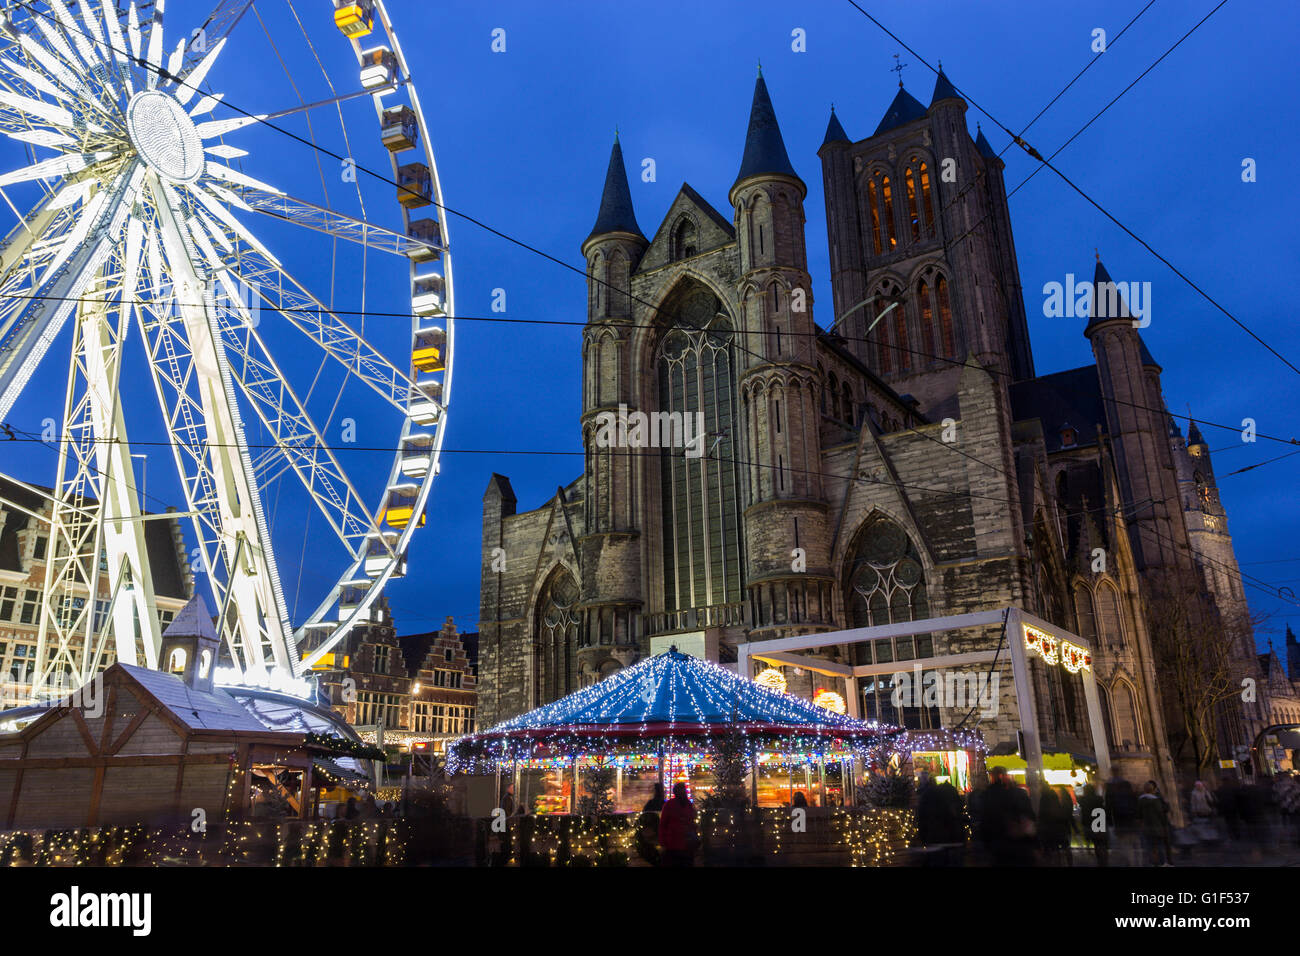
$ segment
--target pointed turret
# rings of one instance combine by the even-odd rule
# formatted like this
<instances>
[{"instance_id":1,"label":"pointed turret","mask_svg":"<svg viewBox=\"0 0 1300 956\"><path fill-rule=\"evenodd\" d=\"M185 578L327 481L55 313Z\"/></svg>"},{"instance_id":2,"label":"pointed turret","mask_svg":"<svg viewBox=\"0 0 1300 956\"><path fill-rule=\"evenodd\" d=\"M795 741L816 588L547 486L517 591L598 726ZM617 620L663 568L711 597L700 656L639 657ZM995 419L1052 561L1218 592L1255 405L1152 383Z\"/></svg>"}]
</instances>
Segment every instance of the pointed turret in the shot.
<instances>
[{"instance_id":1,"label":"pointed turret","mask_svg":"<svg viewBox=\"0 0 1300 956\"><path fill-rule=\"evenodd\" d=\"M851 143L838 118L832 105L831 113L826 132L822 145L825 146L831 143Z\"/></svg>"},{"instance_id":2,"label":"pointed turret","mask_svg":"<svg viewBox=\"0 0 1300 956\"><path fill-rule=\"evenodd\" d=\"M597 236L613 233L627 233L640 238L644 242L645 238L636 221L621 145L617 133L612 149L597 219L587 241Z\"/></svg>"},{"instance_id":3,"label":"pointed turret","mask_svg":"<svg viewBox=\"0 0 1300 956\"><path fill-rule=\"evenodd\" d=\"M977 150L987 159L995 159L1001 162L1000 158L983 133L981 128L977 125L977 136L975 143Z\"/></svg>"},{"instance_id":4,"label":"pointed turret","mask_svg":"<svg viewBox=\"0 0 1300 956\"><path fill-rule=\"evenodd\" d=\"M878 135L906 124L925 117L928 109L914 97L909 94L900 81L899 90L873 135Z\"/></svg>"},{"instance_id":5,"label":"pointed turret","mask_svg":"<svg viewBox=\"0 0 1300 956\"><path fill-rule=\"evenodd\" d=\"M760 72L756 81L741 166L732 188L733 194L737 186L745 180L761 175L777 174L799 179L790 161L765 82Z\"/></svg>"},{"instance_id":6,"label":"pointed turret","mask_svg":"<svg viewBox=\"0 0 1300 956\"><path fill-rule=\"evenodd\" d=\"M1122 319L1132 322L1133 318L1124 299L1098 255L1094 274L1092 302L1087 330L1091 331L1094 326L1111 320Z\"/></svg>"},{"instance_id":7,"label":"pointed turret","mask_svg":"<svg viewBox=\"0 0 1300 956\"><path fill-rule=\"evenodd\" d=\"M956 89L949 80L940 65L936 82L931 102L931 106L940 101L946 99L963 99Z\"/></svg>"},{"instance_id":8,"label":"pointed turret","mask_svg":"<svg viewBox=\"0 0 1300 956\"><path fill-rule=\"evenodd\" d=\"M1195 445L1204 445L1205 442L1201 432L1196 422L1189 418L1189 423L1187 435L1187 444L1189 448Z\"/></svg>"}]
</instances>

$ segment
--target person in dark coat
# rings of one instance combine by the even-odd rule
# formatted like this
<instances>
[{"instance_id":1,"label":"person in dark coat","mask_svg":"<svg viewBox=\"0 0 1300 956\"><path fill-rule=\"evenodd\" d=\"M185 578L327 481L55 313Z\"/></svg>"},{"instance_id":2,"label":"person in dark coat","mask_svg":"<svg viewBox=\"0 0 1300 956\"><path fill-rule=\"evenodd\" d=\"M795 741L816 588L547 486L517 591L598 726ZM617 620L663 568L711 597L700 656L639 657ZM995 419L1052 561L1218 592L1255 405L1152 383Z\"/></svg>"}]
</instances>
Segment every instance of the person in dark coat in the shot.
<instances>
[{"instance_id":1,"label":"person in dark coat","mask_svg":"<svg viewBox=\"0 0 1300 956\"><path fill-rule=\"evenodd\" d=\"M918 845L927 847L944 846L955 847L953 854L943 858L944 863L959 863L960 852L966 842L967 834L964 805L956 788L949 782L936 785L928 781L918 792L916 819Z\"/></svg>"},{"instance_id":2,"label":"person in dark coat","mask_svg":"<svg viewBox=\"0 0 1300 956\"><path fill-rule=\"evenodd\" d=\"M1126 854L1136 854L1133 843L1136 838L1137 812L1137 796L1131 783L1117 773L1105 785L1105 795L1106 826L1111 836L1111 846L1119 853L1122 865L1125 861Z\"/></svg>"},{"instance_id":3,"label":"person in dark coat","mask_svg":"<svg viewBox=\"0 0 1300 956\"><path fill-rule=\"evenodd\" d=\"M1242 835L1242 811L1241 788L1236 778L1229 774L1224 774L1221 778L1219 787L1215 797L1230 838L1235 841L1240 839Z\"/></svg>"},{"instance_id":4,"label":"person in dark coat","mask_svg":"<svg viewBox=\"0 0 1300 956\"><path fill-rule=\"evenodd\" d=\"M673 788L673 798L665 802L659 821L659 842L663 850L663 866L693 866L695 853L699 842L695 806L688 798L685 783L676 783Z\"/></svg>"},{"instance_id":5,"label":"person in dark coat","mask_svg":"<svg viewBox=\"0 0 1300 956\"><path fill-rule=\"evenodd\" d=\"M655 783L653 795L646 803L643 807L643 812L653 812L657 813L662 810L665 803L665 793L663 783Z\"/></svg>"},{"instance_id":6,"label":"person in dark coat","mask_svg":"<svg viewBox=\"0 0 1300 956\"><path fill-rule=\"evenodd\" d=\"M1065 815L1067 811L1062 807L1060 795L1050 786L1044 786L1040 797L1038 813L1038 828L1040 844L1046 860L1053 865L1060 865L1063 848L1068 846L1069 830L1069 820Z\"/></svg>"},{"instance_id":7,"label":"person in dark coat","mask_svg":"<svg viewBox=\"0 0 1300 956\"><path fill-rule=\"evenodd\" d=\"M1085 839L1091 843L1098 867L1108 866L1109 854L1109 833L1104 799L1093 784L1086 784L1079 802L1082 830Z\"/></svg>"},{"instance_id":8,"label":"person in dark coat","mask_svg":"<svg viewBox=\"0 0 1300 956\"><path fill-rule=\"evenodd\" d=\"M791 806L794 808L808 808L808 802L804 791L799 790L794 793Z\"/></svg>"},{"instance_id":9,"label":"person in dark coat","mask_svg":"<svg viewBox=\"0 0 1300 956\"><path fill-rule=\"evenodd\" d=\"M1028 793L1013 783L1004 767L995 765L990 771L991 782L982 799L981 837L996 865L1011 866L1033 865L1035 861L1036 820Z\"/></svg>"},{"instance_id":10,"label":"person in dark coat","mask_svg":"<svg viewBox=\"0 0 1300 956\"><path fill-rule=\"evenodd\" d=\"M1148 781L1144 787L1144 792L1138 800L1138 815L1142 846L1150 864L1158 866L1171 866L1169 847L1170 841L1170 830L1169 809L1166 802L1159 794L1155 781Z\"/></svg>"},{"instance_id":11,"label":"person in dark coat","mask_svg":"<svg viewBox=\"0 0 1300 956\"><path fill-rule=\"evenodd\" d=\"M656 782L652 797L645 803L636 823L635 843L639 856L654 867L660 865L663 859L658 844L660 814L665 804L664 785Z\"/></svg>"}]
</instances>

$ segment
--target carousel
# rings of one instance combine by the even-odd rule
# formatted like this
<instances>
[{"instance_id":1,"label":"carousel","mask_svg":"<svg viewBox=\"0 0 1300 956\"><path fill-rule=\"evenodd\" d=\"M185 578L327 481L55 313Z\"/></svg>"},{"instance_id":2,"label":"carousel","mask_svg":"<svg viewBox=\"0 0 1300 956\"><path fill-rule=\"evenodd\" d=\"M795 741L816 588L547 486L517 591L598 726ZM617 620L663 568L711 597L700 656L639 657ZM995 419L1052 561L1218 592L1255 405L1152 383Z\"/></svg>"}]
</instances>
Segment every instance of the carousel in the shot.
<instances>
[{"instance_id":1,"label":"carousel","mask_svg":"<svg viewBox=\"0 0 1300 956\"><path fill-rule=\"evenodd\" d=\"M572 814L583 791L582 774L596 768L612 769L612 796L616 812L639 811L661 783L669 794L678 781L686 784L692 800L705 799L714 787L714 768L721 754L739 755L745 764L751 804L762 807L803 803L813 806L853 805L855 780L889 760L901 729L849 717L838 710L786 694L680 651L674 647L564 698L450 744L447 766L451 772L494 777L498 804L519 813Z\"/></svg>"}]
</instances>

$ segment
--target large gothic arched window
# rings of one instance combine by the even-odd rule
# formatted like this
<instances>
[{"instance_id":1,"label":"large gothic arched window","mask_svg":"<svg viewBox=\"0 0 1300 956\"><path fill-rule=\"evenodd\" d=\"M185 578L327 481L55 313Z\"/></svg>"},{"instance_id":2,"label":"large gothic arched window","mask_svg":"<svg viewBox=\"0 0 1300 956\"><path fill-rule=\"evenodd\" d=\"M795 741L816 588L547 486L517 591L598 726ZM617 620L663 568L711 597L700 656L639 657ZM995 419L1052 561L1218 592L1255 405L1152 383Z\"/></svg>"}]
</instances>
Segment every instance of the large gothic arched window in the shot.
<instances>
[{"instance_id":1,"label":"large gothic arched window","mask_svg":"<svg viewBox=\"0 0 1300 956\"><path fill-rule=\"evenodd\" d=\"M577 608L579 589L571 574L562 568L553 573L538 600L536 623L535 705L551 702L567 695L577 688L577 654L580 617Z\"/></svg>"},{"instance_id":2,"label":"large gothic arched window","mask_svg":"<svg viewBox=\"0 0 1300 956\"><path fill-rule=\"evenodd\" d=\"M741 560L739 476L735 439L738 427L734 332L715 295L701 288L684 299L677 323L662 336L656 355L659 390L658 410L680 418L696 445L661 447L665 602L666 612L741 601Z\"/></svg>"},{"instance_id":3,"label":"large gothic arched window","mask_svg":"<svg viewBox=\"0 0 1300 956\"><path fill-rule=\"evenodd\" d=\"M847 568L844 602L849 626L853 628L875 626L926 618L929 613L923 566L917 549L901 526L889 519L879 516L870 521L859 534ZM863 680L863 716L911 727L934 727L940 724L936 707L894 707L892 700L892 675L879 675ZM853 645L855 664L892 663L934 656L930 635L884 638Z\"/></svg>"}]
</instances>

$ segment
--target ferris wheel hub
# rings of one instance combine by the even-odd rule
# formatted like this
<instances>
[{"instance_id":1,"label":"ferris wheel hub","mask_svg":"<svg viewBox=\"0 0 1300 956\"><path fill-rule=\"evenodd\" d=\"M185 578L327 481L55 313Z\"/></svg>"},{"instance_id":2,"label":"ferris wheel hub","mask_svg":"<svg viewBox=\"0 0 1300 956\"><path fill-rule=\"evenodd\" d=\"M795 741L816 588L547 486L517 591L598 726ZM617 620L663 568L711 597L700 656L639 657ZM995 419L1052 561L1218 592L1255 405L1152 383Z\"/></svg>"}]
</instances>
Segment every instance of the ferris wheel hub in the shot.
<instances>
[{"instance_id":1,"label":"ferris wheel hub","mask_svg":"<svg viewBox=\"0 0 1300 956\"><path fill-rule=\"evenodd\" d=\"M146 90L133 96L126 107L126 120L128 135L137 152L147 165L165 179L174 183L193 183L199 179L205 168L204 148L195 124L174 96L159 90Z\"/></svg>"}]
</instances>

